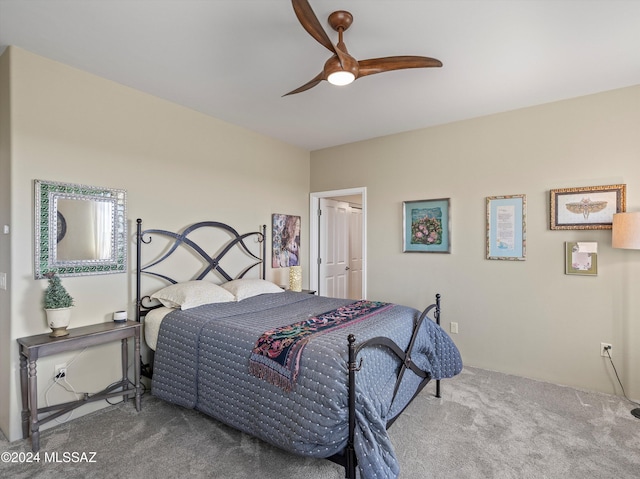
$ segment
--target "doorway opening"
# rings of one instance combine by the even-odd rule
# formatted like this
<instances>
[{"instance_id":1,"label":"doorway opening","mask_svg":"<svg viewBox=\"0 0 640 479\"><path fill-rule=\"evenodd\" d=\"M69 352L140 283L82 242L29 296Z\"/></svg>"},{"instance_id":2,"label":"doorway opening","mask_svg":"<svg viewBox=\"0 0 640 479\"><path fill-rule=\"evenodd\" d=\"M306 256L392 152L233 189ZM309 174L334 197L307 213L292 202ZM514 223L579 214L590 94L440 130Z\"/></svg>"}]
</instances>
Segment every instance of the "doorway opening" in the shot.
<instances>
[{"instance_id":1,"label":"doorway opening","mask_svg":"<svg viewBox=\"0 0 640 479\"><path fill-rule=\"evenodd\" d=\"M310 269L309 284L311 289L324 296L358 299L366 298L367 291L366 284L366 187L311 193L310 210Z\"/></svg>"}]
</instances>

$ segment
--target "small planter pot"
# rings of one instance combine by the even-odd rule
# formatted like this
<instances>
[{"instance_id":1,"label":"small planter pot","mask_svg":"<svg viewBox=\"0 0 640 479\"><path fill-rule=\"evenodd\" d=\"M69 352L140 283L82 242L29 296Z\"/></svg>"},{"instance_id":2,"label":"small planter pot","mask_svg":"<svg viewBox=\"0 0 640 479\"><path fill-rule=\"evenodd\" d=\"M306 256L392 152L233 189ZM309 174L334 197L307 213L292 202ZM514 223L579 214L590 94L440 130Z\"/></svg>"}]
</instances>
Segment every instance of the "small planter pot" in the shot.
<instances>
[{"instance_id":1,"label":"small planter pot","mask_svg":"<svg viewBox=\"0 0 640 479\"><path fill-rule=\"evenodd\" d=\"M49 327L53 330L49 336L54 338L68 335L67 327L69 327L71 315L71 307L66 308L46 309L45 310Z\"/></svg>"}]
</instances>

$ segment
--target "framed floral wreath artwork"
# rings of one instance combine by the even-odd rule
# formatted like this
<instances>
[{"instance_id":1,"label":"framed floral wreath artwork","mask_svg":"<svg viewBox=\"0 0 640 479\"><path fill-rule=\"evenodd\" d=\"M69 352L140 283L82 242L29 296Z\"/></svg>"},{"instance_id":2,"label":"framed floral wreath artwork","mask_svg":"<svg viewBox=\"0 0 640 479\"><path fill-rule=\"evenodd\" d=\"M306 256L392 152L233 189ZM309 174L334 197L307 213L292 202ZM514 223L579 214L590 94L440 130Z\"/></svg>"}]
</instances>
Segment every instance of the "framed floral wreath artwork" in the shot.
<instances>
[{"instance_id":1,"label":"framed floral wreath artwork","mask_svg":"<svg viewBox=\"0 0 640 479\"><path fill-rule=\"evenodd\" d=\"M445 198L428 200L408 201L403 202L403 252L442 253L450 253L450 198Z\"/></svg>"}]
</instances>

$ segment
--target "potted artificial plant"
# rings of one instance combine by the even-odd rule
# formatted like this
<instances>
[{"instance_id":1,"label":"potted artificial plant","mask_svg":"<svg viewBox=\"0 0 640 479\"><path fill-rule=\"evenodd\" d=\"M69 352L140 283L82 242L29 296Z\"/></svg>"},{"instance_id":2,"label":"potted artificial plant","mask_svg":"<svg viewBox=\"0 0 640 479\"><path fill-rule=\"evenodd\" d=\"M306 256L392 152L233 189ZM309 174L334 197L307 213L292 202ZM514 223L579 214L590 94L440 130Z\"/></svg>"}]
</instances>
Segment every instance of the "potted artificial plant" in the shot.
<instances>
[{"instance_id":1,"label":"potted artificial plant","mask_svg":"<svg viewBox=\"0 0 640 479\"><path fill-rule=\"evenodd\" d=\"M67 327L69 326L71 314L71 308L74 304L74 301L62 284L60 278L54 273L48 273L45 275L48 279L48 285L44 295L44 307L47 317L48 326L54 331L49 335L52 337L60 337L68 335Z\"/></svg>"}]
</instances>

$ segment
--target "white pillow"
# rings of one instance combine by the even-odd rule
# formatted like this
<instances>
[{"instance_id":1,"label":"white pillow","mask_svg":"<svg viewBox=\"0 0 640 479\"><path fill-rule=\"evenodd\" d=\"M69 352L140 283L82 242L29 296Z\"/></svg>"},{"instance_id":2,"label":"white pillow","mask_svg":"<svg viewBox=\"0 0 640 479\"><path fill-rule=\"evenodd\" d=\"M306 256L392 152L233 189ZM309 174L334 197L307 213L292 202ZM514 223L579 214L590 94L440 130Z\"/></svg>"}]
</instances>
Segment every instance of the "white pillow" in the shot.
<instances>
[{"instance_id":1,"label":"white pillow","mask_svg":"<svg viewBox=\"0 0 640 479\"><path fill-rule=\"evenodd\" d=\"M260 279L238 279L222 284L222 287L234 295L236 301L240 301L247 298L267 293L282 293L284 290L272 282Z\"/></svg>"},{"instance_id":2,"label":"white pillow","mask_svg":"<svg viewBox=\"0 0 640 479\"><path fill-rule=\"evenodd\" d=\"M230 302L235 300L234 295L220 286L207 281L194 280L185 282L173 284L162 289L151 295L151 298L159 300L165 307L174 308L179 308L184 310L196 307L205 304Z\"/></svg>"}]
</instances>

